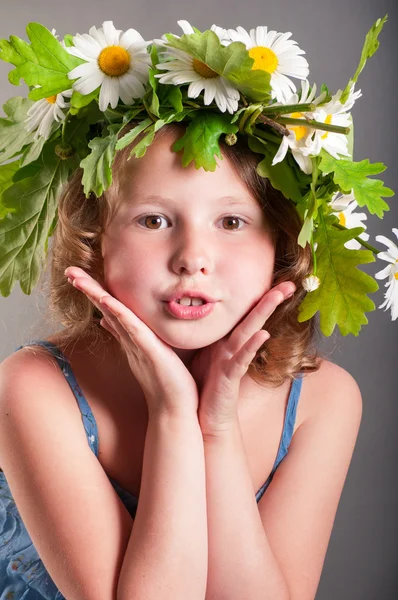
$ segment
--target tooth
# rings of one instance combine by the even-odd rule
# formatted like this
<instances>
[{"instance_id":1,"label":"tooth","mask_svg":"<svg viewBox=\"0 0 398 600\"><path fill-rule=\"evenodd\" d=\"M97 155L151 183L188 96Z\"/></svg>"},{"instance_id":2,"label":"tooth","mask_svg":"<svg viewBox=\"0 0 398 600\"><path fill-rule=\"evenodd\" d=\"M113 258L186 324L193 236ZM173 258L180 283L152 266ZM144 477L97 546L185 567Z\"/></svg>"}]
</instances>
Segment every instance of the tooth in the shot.
<instances>
[{"instance_id":1,"label":"tooth","mask_svg":"<svg viewBox=\"0 0 398 600\"><path fill-rule=\"evenodd\" d=\"M192 305L197 306L204 304L204 301L202 299L198 298L192 298Z\"/></svg>"},{"instance_id":2,"label":"tooth","mask_svg":"<svg viewBox=\"0 0 398 600\"><path fill-rule=\"evenodd\" d=\"M190 305L197 306L204 304L204 302L202 299L198 298L183 297L178 300L178 301L181 305L190 306Z\"/></svg>"},{"instance_id":3,"label":"tooth","mask_svg":"<svg viewBox=\"0 0 398 600\"><path fill-rule=\"evenodd\" d=\"M179 303L182 305L188 306L191 305L191 298L187 297L183 297L179 299Z\"/></svg>"}]
</instances>

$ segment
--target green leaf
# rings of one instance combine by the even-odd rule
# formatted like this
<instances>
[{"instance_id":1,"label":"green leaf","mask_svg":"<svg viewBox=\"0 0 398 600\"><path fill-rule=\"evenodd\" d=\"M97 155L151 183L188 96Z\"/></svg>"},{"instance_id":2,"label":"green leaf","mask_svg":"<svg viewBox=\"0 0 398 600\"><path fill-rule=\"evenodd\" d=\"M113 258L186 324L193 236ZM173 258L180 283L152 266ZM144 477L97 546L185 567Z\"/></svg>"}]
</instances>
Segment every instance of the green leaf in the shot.
<instances>
[{"instance_id":1,"label":"green leaf","mask_svg":"<svg viewBox=\"0 0 398 600\"><path fill-rule=\"evenodd\" d=\"M160 119L159 119L148 128L146 130L146 135L135 145L130 154L128 160L134 155L138 158L141 158L145 154L148 147L150 146L154 139L155 134L159 129L165 125L165 121Z\"/></svg>"},{"instance_id":2,"label":"green leaf","mask_svg":"<svg viewBox=\"0 0 398 600\"><path fill-rule=\"evenodd\" d=\"M116 152L117 134L121 128L121 124L107 125L107 128L110 134L104 137L97 137L91 140L88 145L92 151L80 164L84 171L82 181L86 198L88 198L92 191L98 198L112 184L112 166Z\"/></svg>"},{"instance_id":3,"label":"green leaf","mask_svg":"<svg viewBox=\"0 0 398 600\"><path fill-rule=\"evenodd\" d=\"M13 183L13 177L20 167L20 161L19 160L0 166L0 219L4 218L4 216L10 211L3 206L2 197L6 189L8 189Z\"/></svg>"},{"instance_id":4,"label":"green leaf","mask_svg":"<svg viewBox=\"0 0 398 600\"><path fill-rule=\"evenodd\" d=\"M319 205L317 196L318 168L319 160L317 156L312 159L312 178L309 192L306 196L306 206L304 214L304 222L298 237L298 244L305 249L306 244L310 242L313 231L314 220L316 220L318 216L318 207Z\"/></svg>"},{"instance_id":5,"label":"green leaf","mask_svg":"<svg viewBox=\"0 0 398 600\"><path fill-rule=\"evenodd\" d=\"M149 118L147 118L142 121L135 127L129 131L117 141L116 146L116 150L120 150L124 148L130 144L140 133L150 126L154 122Z\"/></svg>"},{"instance_id":6,"label":"green leaf","mask_svg":"<svg viewBox=\"0 0 398 600\"><path fill-rule=\"evenodd\" d=\"M322 207L319 209L319 225L314 235L314 242L318 243L317 256L317 275L321 281L318 289L307 294L299 307L298 321L303 322L312 318L316 312L320 311L320 327L323 334L329 337L337 324L341 334L345 336L350 333L357 336L362 326L369 323L364 313L375 310L375 305L366 294L377 291L379 287L376 281L369 275L358 269L356 265L374 262L375 258L372 252L368 250L353 250L345 248L344 244L364 231L363 227L358 227L346 230L340 230L332 226L334 222L339 222L334 215L324 215Z\"/></svg>"},{"instance_id":7,"label":"green leaf","mask_svg":"<svg viewBox=\"0 0 398 600\"><path fill-rule=\"evenodd\" d=\"M73 39L73 35L69 34L66 34L64 37L64 42L67 47L71 47L74 46Z\"/></svg>"},{"instance_id":8,"label":"green leaf","mask_svg":"<svg viewBox=\"0 0 398 600\"><path fill-rule=\"evenodd\" d=\"M0 58L16 66L9 74L9 81L15 85L20 85L21 77L30 86L40 86L30 90L29 99L37 100L54 95L71 88L71 83L67 75L72 69L84 62L84 61L68 53L50 31L40 23L29 23L26 29L31 45L16 36L10 36L10 41L0 39Z\"/></svg>"},{"instance_id":9,"label":"green leaf","mask_svg":"<svg viewBox=\"0 0 398 600\"><path fill-rule=\"evenodd\" d=\"M174 86L159 84L158 90L159 98L161 103L170 105L175 111L177 113L181 113L184 109L182 101L182 94L181 90L178 86Z\"/></svg>"},{"instance_id":10,"label":"green leaf","mask_svg":"<svg viewBox=\"0 0 398 600\"><path fill-rule=\"evenodd\" d=\"M348 98L350 90L352 84L356 82L367 61L377 50L379 46L378 36L387 20L387 14L385 17L377 20L369 31L366 36L359 63L356 71L353 77L349 81L340 98L340 102L343 104Z\"/></svg>"},{"instance_id":11,"label":"green leaf","mask_svg":"<svg viewBox=\"0 0 398 600\"><path fill-rule=\"evenodd\" d=\"M382 219L384 215L383 211L390 210L389 206L381 197L390 197L394 195L394 191L384 186L382 180L370 179L367 176L382 173L387 167L381 163L377 163L371 164L368 159L357 162L341 159L337 160L323 150L320 152L321 160L320 168L324 174L334 172L334 180L340 187L343 192L350 193L352 189L357 202L360 207L366 206L371 214L376 214Z\"/></svg>"},{"instance_id":12,"label":"green leaf","mask_svg":"<svg viewBox=\"0 0 398 600\"><path fill-rule=\"evenodd\" d=\"M264 140L260 139L255 136L248 136L248 145L252 151L261 153L265 157L257 164L257 172L260 176L268 178L274 188L279 190L283 193L285 197L290 199L297 204L302 198L302 193L299 181L295 175L296 169L291 167L285 159L275 165L271 164L278 149L277 145L268 140L265 148L264 144Z\"/></svg>"},{"instance_id":13,"label":"green leaf","mask_svg":"<svg viewBox=\"0 0 398 600\"><path fill-rule=\"evenodd\" d=\"M17 96L11 98L3 105L3 109L8 118L0 118L0 163L5 162L21 151L27 144L31 144L34 140L35 132L28 132L25 128L24 122L27 117L27 112L33 104L31 100Z\"/></svg>"},{"instance_id":14,"label":"green leaf","mask_svg":"<svg viewBox=\"0 0 398 600\"><path fill-rule=\"evenodd\" d=\"M214 113L204 112L192 119L187 127L184 135L173 144L172 150L176 152L183 150L182 165L185 167L194 161L196 169L202 167L207 171L215 171L217 164L215 157L223 158L219 145L219 138L222 134L235 133L238 131L238 127L230 122L230 118L220 113Z\"/></svg>"},{"instance_id":15,"label":"green leaf","mask_svg":"<svg viewBox=\"0 0 398 600\"><path fill-rule=\"evenodd\" d=\"M56 216L58 197L62 187L67 180L69 169L68 161L62 161L55 155L54 150L55 143L47 145L43 153L43 160L40 170L34 175L18 182L7 188L2 196L2 204L9 212L0 222L0 293L5 297L9 296L15 283L19 280L22 291L29 295L39 279L48 245L48 236Z\"/></svg>"},{"instance_id":16,"label":"green leaf","mask_svg":"<svg viewBox=\"0 0 398 600\"><path fill-rule=\"evenodd\" d=\"M23 152L21 156L21 167L23 167L34 161L38 159L42 151L45 144L46 143L60 136L60 132L62 123L55 120L52 124L50 129L50 133L48 139L46 139L41 135L30 144L24 147Z\"/></svg>"},{"instance_id":17,"label":"green leaf","mask_svg":"<svg viewBox=\"0 0 398 600\"><path fill-rule=\"evenodd\" d=\"M168 45L181 50L203 63L213 71L231 82L244 95L253 100L267 102L271 100L270 74L264 70L258 69L252 70L254 62L245 46L242 42L233 42L227 46L222 46L219 38L213 30L208 30L203 33L185 34L178 38L166 33Z\"/></svg>"},{"instance_id":18,"label":"green leaf","mask_svg":"<svg viewBox=\"0 0 398 600\"><path fill-rule=\"evenodd\" d=\"M21 167L26 165L38 159L40 155L47 140L42 136L37 137L31 144L26 147L23 152L21 158ZM60 128L61 124L54 120L50 132L49 140L56 130Z\"/></svg>"},{"instance_id":19,"label":"green leaf","mask_svg":"<svg viewBox=\"0 0 398 600\"><path fill-rule=\"evenodd\" d=\"M80 109L89 105L92 101L98 97L99 93L99 87L89 94L85 95L81 94L74 89L71 98L71 114L78 114L79 110Z\"/></svg>"},{"instance_id":20,"label":"green leaf","mask_svg":"<svg viewBox=\"0 0 398 600\"><path fill-rule=\"evenodd\" d=\"M153 68L149 67L148 72L150 86L151 86L147 93L148 93L148 99L150 100L149 107L150 113L154 114L157 117L159 117L159 110L160 104L159 99L156 92L158 84L157 80L154 76L155 73Z\"/></svg>"}]
</instances>

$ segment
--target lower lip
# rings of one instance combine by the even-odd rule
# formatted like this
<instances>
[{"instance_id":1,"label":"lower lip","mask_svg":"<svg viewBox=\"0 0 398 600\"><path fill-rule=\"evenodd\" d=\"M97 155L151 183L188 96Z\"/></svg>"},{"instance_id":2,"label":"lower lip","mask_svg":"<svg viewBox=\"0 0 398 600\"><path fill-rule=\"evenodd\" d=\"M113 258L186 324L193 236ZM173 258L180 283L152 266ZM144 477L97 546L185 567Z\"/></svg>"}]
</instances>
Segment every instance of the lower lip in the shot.
<instances>
[{"instance_id":1,"label":"lower lip","mask_svg":"<svg viewBox=\"0 0 398 600\"><path fill-rule=\"evenodd\" d=\"M180 304L176 301L173 301L165 303L169 312L174 316L181 319L199 319L204 317L211 313L214 307L215 303L211 302L198 306L185 306Z\"/></svg>"}]
</instances>

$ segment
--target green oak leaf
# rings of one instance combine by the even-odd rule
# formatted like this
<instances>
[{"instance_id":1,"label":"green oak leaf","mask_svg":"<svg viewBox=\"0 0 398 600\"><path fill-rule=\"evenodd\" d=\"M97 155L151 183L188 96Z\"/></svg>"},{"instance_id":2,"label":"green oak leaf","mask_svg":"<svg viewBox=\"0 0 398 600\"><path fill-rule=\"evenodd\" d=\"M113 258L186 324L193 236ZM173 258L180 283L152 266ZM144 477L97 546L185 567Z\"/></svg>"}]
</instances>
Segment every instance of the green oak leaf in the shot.
<instances>
[{"instance_id":1,"label":"green oak leaf","mask_svg":"<svg viewBox=\"0 0 398 600\"><path fill-rule=\"evenodd\" d=\"M54 95L71 88L71 81L66 74L85 61L70 54L66 50L49 30L41 24L32 22L28 24L26 29L31 45L16 36L10 36L10 40L0 39L0 59L9 62L15 66L8 76L10 82L15 85L20 85L21 78L30 86L37 86L29 92L29 99L37 100Z\"/></svg>"},{"instance_id":2,"label":"green oak leaf","mask_svg":"<svg viewBox=\"0 0 398 600\"><path fill-rule=\"evenodd\" d=\"M250 56L246 46L241 42L233 42L227 46L221 45L220 39L214 31L208 30L202 33L184 34L179 39L170 34L166 34L167 42L169 46L179 49L187 53L195 59L199 61L216 73L229 81L244 95L253 100L267 102L271 100L270 74L263 69L253 69L254 60Z\"/></svg>"},{"instance_id":3,"label":"green oak leaf","mask_svg":"<svg viewBox=\"0 0 398 600\"><path fill-rule=\"evenodd\" d=\"M18 160L0 166L0 219L2 219L10 211L4 207L2 203L2 197L4 192L14 183L13 178L15 174L20 168L20 161Z\"/></svg>"},{"instance_id":4,"label":"green oak leaf","mask_svg":"<svg viewBox=\"0 0 398 600\"><path fill-rule=\"evenodd\" d=\"M5 297L9 296L15 283L19 279L21 289L25 294L29 295L39 279L48 246L48 237L53 228L58 202L58 197L62 187L67 181L69 170L68 161L61 160L54 153L55 142L45 146L43 153L43 159L40 170L30 177L21 180L7 188L2 195L2 210L7 209L7 214L0 222L0 293Z\"/></svg>"},{"instance_id":5,"label":"green oak leaf","mask_svg":"<svg viewBox=\"0 0 398 600\"><path fill-rule=\"evenodd\" d=\"M133 155L137 158L141 158L145 154L147 149L152 143L155 137L155 133L165 125L165 121L159 118L156 122L146 129L146 134L133 148L128 158L128 161Z\"/></svg>"},{"instance_id":6,"label":"green oak leaf","mask_svg":"<svg viewBox=\"0 0 398 600\"><path fill-rule=\"evenodd\" d=\"M91 140L88 145L92 152L81 161L80 165L84 170L82 178L82 182L87 199L92 191L98 198L112 184L112 166L116 152L117 135L123 125L119 124L108 125L107 128L109 135L102 137L96 137Z\"/></svg>"},{"instance_id":7,"label":"green oak leaf","mask_svg":"<svg viewBox=\"0 0 398 600\"><path fill-rule=\"evenodd\" d=\"M382 180L370 179L367 176L382 173L387 167L381 163L375 163L371 164L368 159L357 162L341 159L337 160L323 149L320 154L321 158L320 169L323 173L329 173L334 172L334 181L347 193L353 192L355 199L360 207L366 206L371 214L377 214L379 218L383 218L384 212L390 210L389 206L381 197L390 197L394 195L394 191L384 186Z\"/></svg>"},{"instance_id":8,"label":"green oak leaf","mask_svg":"<svg viewBox=\"0 0 398 600\"><path fill-rule=\"evenodd\" d=\"M343 104L347 100L352 84L356 82L367 61L377 50L379 46L378 36L387 20L387 14L383 19L379 18L368 32L366 36L359 63L356 71L353 77L349 81L340 98L340 102Z\"/></svg>"},{"instance_id":9,"label":"green oak leaf","mask_svg":"<svg viewBox=\"0 0 398 600\"><path fill-rule=\"evenodd\" d=\"M219 138L222 134L235 133L238 131L238 126L230 123L230 119L225 114L204 112L198 116L193 118L186 128L184 135L173 144L172 149L175 153L183 149L182 164L185 168L194 160L196 169L203 167L205 171L215 171L217 164L215 156L223 159L219 144Z\"/></svg>"},{"instance_id":10,"label":"green oak leaf","mask_svg":"<svg viewBox=\"0 0 398 600\"><path fill-rule=\"evenodd\" d=\"M0 118L0 163L5 162L21 151L26 145L31 144L34 140L35 132L28 132L25 128L24 122L27 117L27 112L33 104L31 100L18 96L10 98L3 106L3 109L8 118Z\"/></svg>"},{"instance_id":11,"label":"green oak leaf","mask_svg":"<svg viewBox=\"0 0 398 600\"><path fill-rule=\"evenodd\" d=\"M128 146L140 133L150 127L153 122L149 117L144 119L136 126L129 131L118 140L116 144L116 150L121 150Z\"/></svg>"},{"instance_id":12,"label":"green oak leaf","mask_svg":"<svg viewBox=\"0 0 398 600\"><path fill-rule=\"evenodd\" d=\"M377 282L370 276L357 268L359 264L375 262L374 254L368 250L353 250L345 248L344 244L349 240L363 233L364 228L360 227L344 230L333 227L333 223L337 223L338 219L333 215L325 215L321 206L319 210L319 225L314 234L314 242L318 243L317 256L317 275L321 281L318 289L307 294L299 307L298 321L303 322L312 318L316 312L320 311L320 327L323 334L329 337L337 324L343 336L350 334L358 335L362 325L369 323L364 313L375 310L375 304L365 295L379 290Z\"/></svg>"}]
</instances>

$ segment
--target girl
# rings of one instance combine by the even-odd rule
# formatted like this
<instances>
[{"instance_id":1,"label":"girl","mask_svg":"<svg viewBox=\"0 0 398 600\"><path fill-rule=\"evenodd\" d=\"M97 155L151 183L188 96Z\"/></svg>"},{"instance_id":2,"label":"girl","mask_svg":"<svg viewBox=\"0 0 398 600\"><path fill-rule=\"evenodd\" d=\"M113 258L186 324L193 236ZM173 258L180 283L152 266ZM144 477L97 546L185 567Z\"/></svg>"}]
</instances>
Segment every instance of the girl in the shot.
<instances>
[{"instance_id":1,"label":"girl","mask_svg":"<svg viewBox=\"0 0 398 600\"><path fill-rule=\"evenodd\" d=\"M67 185L60 200L51 253L51 306L65 328L51 337L26 344L2 363L0 370L0 485L0 577L2 598L95 600L170 599L311 599L315 597L336 512L358 434L362 409L359 387L348 372L319 355L314 344L317 332L314 319L298 323L297 308L306 293L299 283L311 270L311 250L296 243L301 224L294 205L255 172L258 158L243 141L230 146L220 141L223 158L214 172L181 166L181 154L170 149L184 131L184 123L163 126L143 157L126 160L131 145L118 153L113 166L113 183L99 200L84 196L80 169Z\"/></svg>"}]
</instances>

